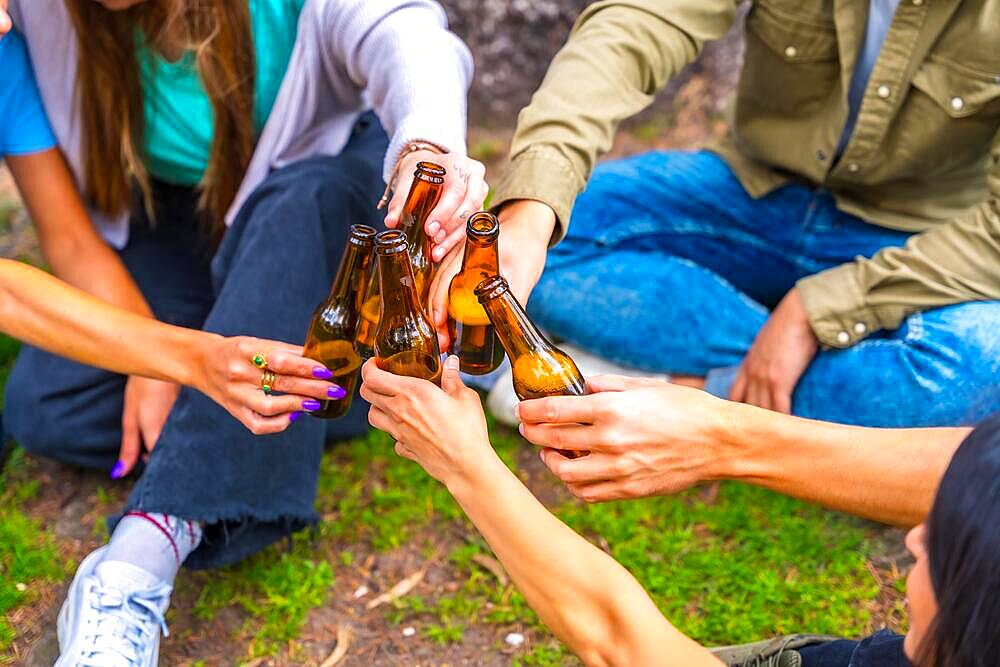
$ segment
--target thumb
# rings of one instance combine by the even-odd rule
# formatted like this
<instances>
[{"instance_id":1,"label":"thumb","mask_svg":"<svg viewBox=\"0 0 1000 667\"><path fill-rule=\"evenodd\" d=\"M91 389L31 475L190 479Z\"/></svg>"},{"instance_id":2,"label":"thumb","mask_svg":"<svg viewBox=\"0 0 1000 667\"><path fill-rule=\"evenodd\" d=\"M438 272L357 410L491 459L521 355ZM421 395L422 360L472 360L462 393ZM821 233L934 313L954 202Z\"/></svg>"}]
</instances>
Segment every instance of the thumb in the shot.
<instances>
[{"instance_id":1,"label":"thumb","mask_svg":"<svg viewBox=\"0 0 1000 667\"><path fill-rule=\"evenodd\" d=\"M441 388L449 395L454 396L466 388L461 378L459 367L460 366L458 357L450 354L445 361L441 384Z\"/></svg>"}]
</instances>

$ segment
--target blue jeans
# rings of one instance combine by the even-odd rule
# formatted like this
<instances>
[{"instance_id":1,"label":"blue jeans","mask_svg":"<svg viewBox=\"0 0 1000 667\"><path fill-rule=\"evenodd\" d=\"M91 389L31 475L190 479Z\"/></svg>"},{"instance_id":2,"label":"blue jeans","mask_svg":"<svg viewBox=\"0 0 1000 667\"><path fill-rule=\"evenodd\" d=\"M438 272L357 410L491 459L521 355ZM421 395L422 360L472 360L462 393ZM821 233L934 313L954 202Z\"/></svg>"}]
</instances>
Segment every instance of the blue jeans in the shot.
<instances>
[{"instance_id":1,"label":"blue jeans","mask_svg":"<svg viewBox=\"0 0 1000 667\"><path fill-rule=\"evenodd\" d=\"M738 367L772 309L800 278L906 242L909 233L876 226L838 210L828 192L796 184L787 185L758 200L750 197L722 159L710 152L652 152L601 165L577 202L567 238L550 252L546 269L529 302L529 313L547 331L612 361L638 369L706 377L706 390L727 397ZM910 315L899 329L877 333L847 350L822 350L802 377L793 396L793 413L811 418L872 426L923 426L973 423L1000 407L1000 302L970 302Z\"/></svg>"},{"instance_id":2,"label":"blue jeans","mask_svg":"<svg viewBox=\"0 0 1000 667\"><path fill-rule=\"evenodd\" d=\"M159 319L224 335L247 335L302 344L313 309L326 296L345 244L350 223L382 224L374 205L382 191L382 161L389 141L373 114L363 114L341 155L306 159L272 172L245 204L214 255L205 244L194 210L198 192L160 184L153 190L158 224L150 225L140 205L133 216L131 239L120 255ZM257 437L202 393L186 387L180 393L146 467L136 483L125 509L165 513L205 523L203 544L184 563L193 569L231 564L318 520L314 503L320 461L326 439L341 439L367 432L367 404L356 395L349 414L336 421L301 419L283 433ZM7 386L5 415L10 434L29 452L73 464L110 470L120 448L122 400L125 378L25 347L16 361Z\"/></svg>"}]
</instances>

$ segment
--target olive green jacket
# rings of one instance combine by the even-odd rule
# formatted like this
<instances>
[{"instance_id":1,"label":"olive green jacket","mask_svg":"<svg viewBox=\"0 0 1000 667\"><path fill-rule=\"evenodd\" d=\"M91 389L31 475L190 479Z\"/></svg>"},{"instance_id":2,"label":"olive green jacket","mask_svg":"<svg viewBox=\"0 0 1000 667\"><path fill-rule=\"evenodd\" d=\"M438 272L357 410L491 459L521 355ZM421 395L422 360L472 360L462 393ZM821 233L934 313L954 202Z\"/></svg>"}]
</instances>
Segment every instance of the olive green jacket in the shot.
<instances>
[{"instance_id":1,"label":"olive green jacket","mask_svg":"<svg viewBox=\"0 0 1000 667\"><path fill-rule=\"evenodd\" d=\"M794 179L832 191L839 208L876 225L917 232L904 248L890 248L799 281L798 285L816 335L826 346L847 348L878 329L895 329L912 312L968 301L1000 299L1000 0L902 0L868 84L853 133L840 159L833 159L848 115L847 92L865 32L869 2L862 0L754 0L747 20L745 64L731 109L730 134L712 149L723 155L749 193L757 198ZM535 199L552 206L559 220L556 241L565 233L574 201L586 183L598 157L610 149L617 124L647 106L675 74L695 59L704 43L724 36L738 15L736 0L605 0L591 5L581 15L566 46L558 54L530 105L521 112L512 147L512 162L498 186L493 205L516 199Z\"/></svg>"}]
</instances>

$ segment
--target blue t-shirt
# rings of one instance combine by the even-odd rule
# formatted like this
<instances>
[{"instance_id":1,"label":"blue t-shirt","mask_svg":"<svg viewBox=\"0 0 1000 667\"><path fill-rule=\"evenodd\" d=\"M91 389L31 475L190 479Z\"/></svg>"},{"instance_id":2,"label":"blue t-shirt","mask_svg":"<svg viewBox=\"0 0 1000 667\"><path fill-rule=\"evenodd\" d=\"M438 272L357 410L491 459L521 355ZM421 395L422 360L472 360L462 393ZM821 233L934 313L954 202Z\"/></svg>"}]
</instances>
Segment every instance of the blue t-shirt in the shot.
<instances>
[{"instance_id":1,"label":"blue t-shirt","mask_svg":"<svg viewBox=\"0 0 1000 667\"><path fill-rule=\"evenodd\" d=\"M0 39L0 157L7 155L22 155L53 149L57 144L44 110L24 40L16 31L12 31Z\"/></svg>"}]
</instances>

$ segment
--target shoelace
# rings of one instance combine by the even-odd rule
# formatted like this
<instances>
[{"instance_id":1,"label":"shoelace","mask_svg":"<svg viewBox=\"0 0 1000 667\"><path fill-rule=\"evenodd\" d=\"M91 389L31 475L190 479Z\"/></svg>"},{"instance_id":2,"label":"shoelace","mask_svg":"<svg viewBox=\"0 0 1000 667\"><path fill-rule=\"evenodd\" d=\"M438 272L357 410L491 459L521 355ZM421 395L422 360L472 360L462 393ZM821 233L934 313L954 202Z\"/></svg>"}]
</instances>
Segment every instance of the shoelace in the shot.
<instances>
[{"instance_id":1,"label":"shoelace","mask_svg":"<svg viewBox=\"0 0 1000 667\"><path fill-rule=\"evenodd\" d=\"M160 608L164 599L170 595L172 588L163 582L150 589L132 592L127 595L118 589L103 587L93 583L88 594L90 604L100 615L93 627L87 629L84 647L78 667L141 667L143 657L155 632L161 631L165 637L169 634L163 613Z\"/></svg>"},{"instance_id":2,"label":"shoelace","mask_svg":"<svg viewBox=\"0 0 1000 667\"><path fill-rule=\"evenodd\" d=\"M787 650L787 644L791 642L791 639L787 639L785 644L780 647L777 652L769 656L765 657L760 653L745 660L739 667L778 667L780 664L780 660Z\"/></svg>"}]
</instances>

